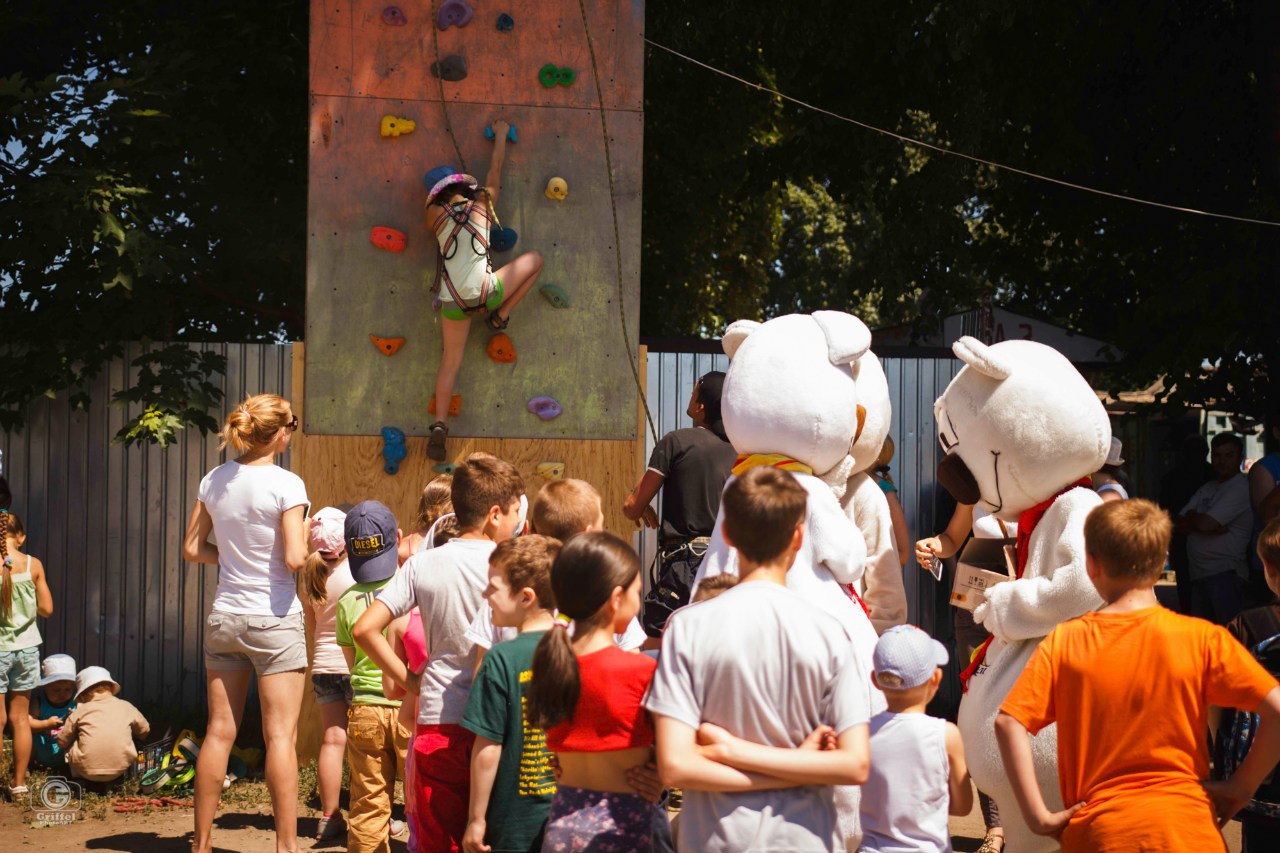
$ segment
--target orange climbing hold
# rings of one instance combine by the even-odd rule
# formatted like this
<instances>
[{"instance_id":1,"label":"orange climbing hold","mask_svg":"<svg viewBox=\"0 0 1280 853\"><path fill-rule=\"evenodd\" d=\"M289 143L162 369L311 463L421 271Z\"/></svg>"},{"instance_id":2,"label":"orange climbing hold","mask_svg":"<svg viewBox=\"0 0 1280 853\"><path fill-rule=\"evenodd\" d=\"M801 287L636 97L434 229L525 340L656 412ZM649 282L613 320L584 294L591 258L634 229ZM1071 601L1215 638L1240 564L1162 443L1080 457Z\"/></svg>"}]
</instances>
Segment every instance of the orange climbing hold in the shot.
<instances>
[{"instance_id":1,"label":"orange climbing hold","mask_svg":"<svg viewBox=\"0 0 1280 853\"><path fill-rule=\"evenodd\" d=\"M493 361L504 364L514 363L517 357L514 345L510 337L504 333L498 333L491 338L487 346L487 354Z\"/></svg>"},{"instance_id":2,"label":"orange climbing hold","mask_svg":"<svg viewBox=\"0 0 1280 853\"><path fill-rule=\"evenodd\" d=\"M451 401L449 407L449 417L456 417L461 414L462 400L462 395L455 394L451 396ZM428 413L433 415L437 413L436 399L433 393L428 405Z\"/></svg>"},{"instance_id":3,"label":"orange climbing hold","mask_svg":"<svg viewBox=\"0 0 1280 853\"><path fill-rule=\"evenodd\" d=\"M369 337L371 341L378 350L388 357L397 353L407 340L403 337L385 338L370 334Z\"/></svg>"}]
</instances>

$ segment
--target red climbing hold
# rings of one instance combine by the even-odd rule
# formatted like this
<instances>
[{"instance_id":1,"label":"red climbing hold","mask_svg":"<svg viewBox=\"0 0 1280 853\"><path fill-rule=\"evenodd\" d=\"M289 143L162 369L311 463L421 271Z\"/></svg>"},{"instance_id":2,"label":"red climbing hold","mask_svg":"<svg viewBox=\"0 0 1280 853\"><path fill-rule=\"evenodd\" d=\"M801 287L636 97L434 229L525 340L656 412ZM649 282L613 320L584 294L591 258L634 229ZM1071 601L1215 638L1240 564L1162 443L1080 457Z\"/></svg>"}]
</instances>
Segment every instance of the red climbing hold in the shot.
<instances>
[{"instance_id":1,"label":"red climbing hold","mask_svg":"<svg viewBox=\"0 0 1280 853\"><path fill-rule=\"evenodd\" d=\"M379 226L372 228L370 235L371 242L379 248L391 252L403 252L407 246L407 238L404 232L392 228Z\"/></svg>"},{"instance_id":2,"label":"red climbing hold","mask_svg":"<svg viewBox=\"0 0 1280 853\"><path fill-rule=\"evenodd\" d=\"M510 337L504 333L498 333L491 338L487 346L487 353L490 359L498 363L507 364L515 363L517 357L514 345Z\"/></svg>"},{"instance_id":3,"label":"red climbing hold","mask_svg":"<svg viewBox=\"0 0 1280 853\"><path fill-rule=\"evenodd\" d=\"M462 395L455 394L451 396L451 401L449 407L449 417L456 417L461 414L462 400ZM433 415L437 413L436 399L433 393L428 405L428 413Z\"/></svg>"},{"instance_id":4,"label":"red climbing hold","mask_svg":"<svg viewBox=\"0 0 1280 853\"><path fill-rule=\"evenodd\" d=\"M406 341L405 337L383 338L370 334L369 337L371 341L378 350L388 357L396 354Z\"/></svg>"}]
</instances>

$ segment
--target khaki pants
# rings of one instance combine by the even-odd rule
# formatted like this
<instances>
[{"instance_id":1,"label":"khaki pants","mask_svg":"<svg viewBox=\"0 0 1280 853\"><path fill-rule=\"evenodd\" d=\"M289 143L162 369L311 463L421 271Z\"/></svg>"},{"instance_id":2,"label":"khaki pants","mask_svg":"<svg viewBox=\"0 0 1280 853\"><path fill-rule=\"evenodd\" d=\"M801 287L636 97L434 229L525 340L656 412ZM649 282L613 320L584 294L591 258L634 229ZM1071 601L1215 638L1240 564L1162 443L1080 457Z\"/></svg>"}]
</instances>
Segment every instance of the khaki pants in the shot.
<instances>
[{"instance_id":1,"label":"khaki pants","mask_svg":"<svg viewBox=\"0 0 1280 853\"><path fill-rule=\"evenodd\" d=\"M399 724L397 707L370 705L352 705L347 730L347 755L350 772L350 803L348 817L348 853L389 853L389 825L396 778L403 777L409 732Z\"/></svg>"}]
</instances>

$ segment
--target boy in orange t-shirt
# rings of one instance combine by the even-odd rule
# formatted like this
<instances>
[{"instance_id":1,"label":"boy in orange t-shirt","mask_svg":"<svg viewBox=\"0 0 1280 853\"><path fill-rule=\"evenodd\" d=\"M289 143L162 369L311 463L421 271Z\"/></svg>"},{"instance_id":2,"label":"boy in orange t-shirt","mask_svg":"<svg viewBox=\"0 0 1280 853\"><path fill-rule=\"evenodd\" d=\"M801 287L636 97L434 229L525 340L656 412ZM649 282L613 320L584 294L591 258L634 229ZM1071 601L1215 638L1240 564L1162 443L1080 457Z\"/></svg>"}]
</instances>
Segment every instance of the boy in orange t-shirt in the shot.
<instances>
[{"instance_id":1,"label":"boy in orange t-shirt","mask_svg":"<svg viewBox=\"0 0 1280 853\"><path fill-rule=\"evenodd\" d=\"M1224 628L1163 609L1156 600L1154 585L1164 567L1172 526L1166 513L1146 500L1105 503L1091 512L1085 526L1087 569L1107 607L1059 625L1041 644L1002 706L995 725L1002 757L1025 819L1037 834L1059 836L1063 851L1189 851L1226 850L1218 828L1242 807L1280 757L1280 686ZM1210 766L1205 734L1211 704L1258 711L1262 721L1247 760L1228 782L1206 782ZM1028 735L1058 723L1059 782L1064 803L1075 804L1060 812L1049 812L1036 781Z\"/></svg>"}]
</instances>

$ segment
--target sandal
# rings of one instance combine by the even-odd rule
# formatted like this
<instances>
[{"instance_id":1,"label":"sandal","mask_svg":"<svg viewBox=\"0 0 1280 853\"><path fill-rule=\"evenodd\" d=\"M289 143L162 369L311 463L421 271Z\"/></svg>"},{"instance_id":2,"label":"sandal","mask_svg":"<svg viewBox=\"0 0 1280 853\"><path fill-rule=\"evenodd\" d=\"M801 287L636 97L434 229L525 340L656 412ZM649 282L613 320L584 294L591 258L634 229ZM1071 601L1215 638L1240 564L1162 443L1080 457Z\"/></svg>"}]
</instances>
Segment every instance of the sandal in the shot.
<instances>
[{"instance_id":1,"label":"sandal","mask_svg":"<svg viewBox=\"0 0 1280 853\"><path fill-rule=\"evenodd\" d=\"M507 329L510 320L509 316L505 318L501 317L496 309L489 313L484 322L489 329L495 332L501 332Z\"/></svg>"},{"instance_id":2,"label":"sandal","mask_svg":"<svg viewBox=\"0 0 1280 853\"><path fill-rule=\"evenodd\" d=\"M976 853L1002 853L1005 846L1005 839L1003 835L997 835L988 833L984 838L981 846L977 849Z\"/></svg>"},{"instance_id":3,"label":"sandal","mask_svg":"<svg viewBox=\"0 0 1280 853\"><path fill-rule=\"evenodd\" d=\"M446 458L445 441L448 433L447 426L441 421L437 421L429 427L429 437L427 449L427 454L429 458L438 462L442 461Z\"/></svg>"},{"instance_id":4,"label":"sandal","mask_svg":"<svg viewBox=\"0 0 1280 853\"><path fill-rule=\"evenodd\" d=\"M29 796L29 788L25 785L7 786L7 792L11 801L21 797L25 797Z\"/></svg>"}]
</instances>

